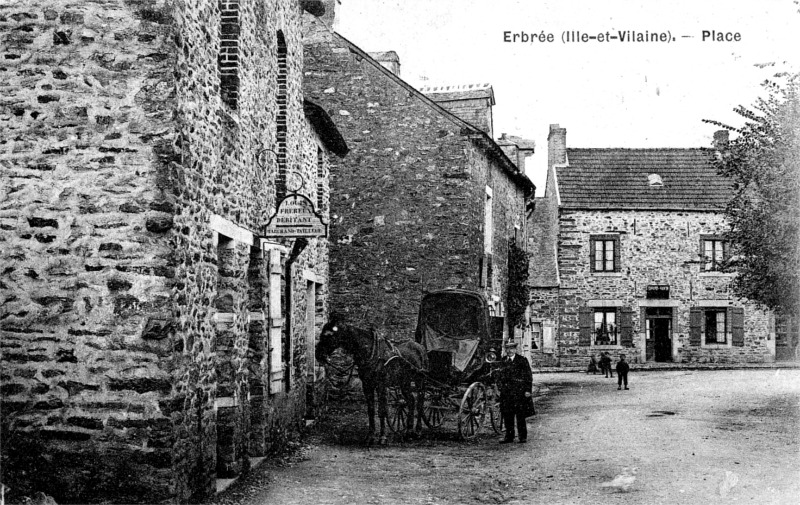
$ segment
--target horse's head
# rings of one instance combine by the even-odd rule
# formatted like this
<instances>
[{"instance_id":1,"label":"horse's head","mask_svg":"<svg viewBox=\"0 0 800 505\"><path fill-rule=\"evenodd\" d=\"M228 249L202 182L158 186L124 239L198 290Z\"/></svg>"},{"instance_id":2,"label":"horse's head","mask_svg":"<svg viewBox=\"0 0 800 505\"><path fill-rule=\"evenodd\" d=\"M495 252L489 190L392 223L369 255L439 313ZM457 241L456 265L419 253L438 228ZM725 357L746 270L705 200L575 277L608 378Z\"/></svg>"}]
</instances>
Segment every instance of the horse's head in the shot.
<instances>
[{"instance_id":1,"label":"horse's head","mask_svg":"<svg viewBox=\"0 0 800 505\"><path fill-rule=\"evenodd\" d=\"M328 358L334 350L341 346L341 337L343 333L344 325L341 321L332 319L323 326L315 351L315 356L318 362L326 363Z\"/></svg>"}]
</instances>

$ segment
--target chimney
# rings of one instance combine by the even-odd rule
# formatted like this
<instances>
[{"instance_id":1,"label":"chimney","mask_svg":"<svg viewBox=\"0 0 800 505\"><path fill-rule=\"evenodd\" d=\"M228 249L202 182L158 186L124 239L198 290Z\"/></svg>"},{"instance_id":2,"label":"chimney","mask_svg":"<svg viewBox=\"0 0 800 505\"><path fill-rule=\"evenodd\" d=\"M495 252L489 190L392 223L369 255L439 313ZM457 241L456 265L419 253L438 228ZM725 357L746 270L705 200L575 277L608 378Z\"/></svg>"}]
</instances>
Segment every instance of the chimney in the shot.
<instances>
[{"instance_id":1,"label":"chimney","mask_svg":"<svg viewBox=\"0 0 800 505\"><path fill-rule=\"evenodd\" d=\"M526 174L526 158L534 154L535 148L535 141L504 133L502 133L500 137L496 142L509 159L514 162L521 173Z\"/></svg>"},{"instance_id":2,"label":"chimney","mask_svg":"<svg viewBox=\"0 0 800 505\"><path fill-rule=\"evenodd\" d=\"M559 126L559 124L551 124L549 128L548 143L548 155L547 180L545 188L545 196L553 198L556 193L555 169L553 165L560 164L567 164L566 143L566 129Z\"/></svg>"},{"instance_id":3,"label":"chimney","mask_svg":"<svg viewBox=\"0 0 800 505\"><path fill-rule=\"evenodd\" d=\"M337 9L341 4L341 0L322 0L324 4L325 12L320 18L322 21L324 23L335 31L338 24L336 17L336 13Z\"/></svg>"},{"instance_id":4,"label":"chimney","mask_svg":"<svg viewBox=\"0 0 800 505\"><path fill-rule=\"evenodd\" d=\"M394 51L384 51L382 52L370 52L369 55L383 66L399 77L400 75L400 63L398 54Z\"/></svg>"},{"instance_id":5,"label":"chimney","mask_svg":"<svg viewBox=\"0 0 800 505\"><path fill-rule=\"evenodd\" d=\"M559 126L559 124L551 124L549 128L548 143L548 166L551 167L556 164L563 164L567 162L566 151L566 129Z\"/></svg>"},{"instance_id":6,"label":"chimney","mask_svg":"<svg viewBox=\"0 0 800 505\"><path fill-rule=\"evenodd\" d=\"M302 20L302 37L304 45L312 45L327 41L331 37L330 30L336 31L338 26L337 9L340 9L341 4L341 0L300 0L300 5L303 11Z\"/></svg>"},{"instance_id":7,"label":"chimney","mask_svg":"<svg viewBox=\"0 0 800 505\"><path fill-rule=\"evenodd\" d=\"M518 146L517 157L517 164L518 168L522 174L526 174L526 161L528 156L533 156L535 151L534 147L533 142L528 146Z\"/></svg>"},{"instance_id":8,"label":"chimney","mask_svg":"<svg viewBox=\"0 0 800 505\"><path fill-rule=\"evenodd\" d=\"M439 105L493 138L493 117L492 108L495 103L493 88L489 83L436 86L425 86L419 90Z\"/></svg>"},{"instance_id":9,"label":"chimney","mask_svg":"<svg viewBox=\"0 0 800 505\"><path fill-rule=\"evenodd\" d=\"M715 150L720 151L724 151L727 149L729 141L729 130L719 130L714 132L712 145Z\"/></svg>"}]
</instances>

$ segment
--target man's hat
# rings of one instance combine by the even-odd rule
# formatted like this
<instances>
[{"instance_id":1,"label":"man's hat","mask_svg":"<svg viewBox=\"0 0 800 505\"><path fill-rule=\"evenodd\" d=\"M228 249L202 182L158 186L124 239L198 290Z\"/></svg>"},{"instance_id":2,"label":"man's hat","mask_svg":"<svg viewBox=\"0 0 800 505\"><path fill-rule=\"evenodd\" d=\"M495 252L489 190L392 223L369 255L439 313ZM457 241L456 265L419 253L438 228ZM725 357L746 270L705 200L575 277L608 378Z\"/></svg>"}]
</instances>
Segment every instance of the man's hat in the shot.
<instances>
[{"instance_id":1,"label":"man's hat","mask_svg":"<svg viewBox=\"0 0 800 505\"><path fill-rule=\"evenodd\" d=\"M507 341L504 345L505 348L516 348L518 345L518 343L514 341Z\"/></svg>"}]
</instances>

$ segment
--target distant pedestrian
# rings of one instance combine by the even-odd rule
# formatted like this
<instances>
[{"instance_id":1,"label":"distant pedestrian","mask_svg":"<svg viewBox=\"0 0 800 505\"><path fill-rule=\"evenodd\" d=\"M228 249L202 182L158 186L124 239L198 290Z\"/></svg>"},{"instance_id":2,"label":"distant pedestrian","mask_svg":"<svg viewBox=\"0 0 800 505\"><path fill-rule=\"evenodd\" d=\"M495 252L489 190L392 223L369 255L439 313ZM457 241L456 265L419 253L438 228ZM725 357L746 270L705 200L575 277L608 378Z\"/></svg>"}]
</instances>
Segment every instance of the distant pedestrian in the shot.
<instances>
[{"instance_id":1,"label":"distant pedestrian","mask_svg":"<svg viewBox=\"0 0 800 505\"><path fill-rule=\"evenodd\" d=\"M597 374L598 370L598 365L594 355L590 355L590 361L588 366L587 373Z\"/></svg>"},{"instance_id":2,"label":"distant pedestrian","mask_svg":"<svg viewBox=\"0 0 800 505\"><path fill-rule=\"evenodd\" d=\"M616 368L618 375L618 390L622 389L624 383L624 389L628 391L628 380L629 364L625 360L625 355L621 354L618 362Z\"/></svg>"},{"instance_id":3,"label":"distant pedestrian","mask_svg":"<svg viewBox=\"0 0 800 505\"><path fill-rule=\"evenodd\" d=\"M606 378L610 377L613 378L613 371L611 365L611 359L608 352L602 352L600 361L601 369L601 373L604 373Z\"/></svg>"}]
</instances>

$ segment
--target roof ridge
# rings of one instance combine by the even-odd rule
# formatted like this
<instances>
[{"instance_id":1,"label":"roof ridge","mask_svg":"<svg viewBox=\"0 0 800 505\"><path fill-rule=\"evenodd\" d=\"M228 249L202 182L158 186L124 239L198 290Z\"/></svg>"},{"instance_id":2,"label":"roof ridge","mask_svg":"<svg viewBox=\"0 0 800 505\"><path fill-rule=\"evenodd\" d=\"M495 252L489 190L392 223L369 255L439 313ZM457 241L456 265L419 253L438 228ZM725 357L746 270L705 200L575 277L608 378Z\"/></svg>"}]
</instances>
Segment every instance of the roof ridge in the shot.
<instances>
[{"instance_id":1,"label":"roof ridge","mask_svg":"<svg viewBox=\"0 0 800 505\"><path fill-rule=\"evenodd\" d=\"M417 89L424 93L452 92L461 91L470 91L488 89L492 87L491 83L468 83L464 84L447 85L445 84L433 85L427 85L421 86Z\"/></svg>"},{"instance_id":2,"label":"roof ridge","mask_svg":"<svg viewBox=\"0 0 800 505\"><path fill-rule=\"evenodd\" d=\"M638 148L616 147L604 147L600 148L592 147L567 147L567 150L585 150L608 151L618 151L622 150L629 151L642 151L649 150L653 151L658 150L680 150L693 151L714 150L710 147L652 147Z\"/></svg>"}]
</instances>

